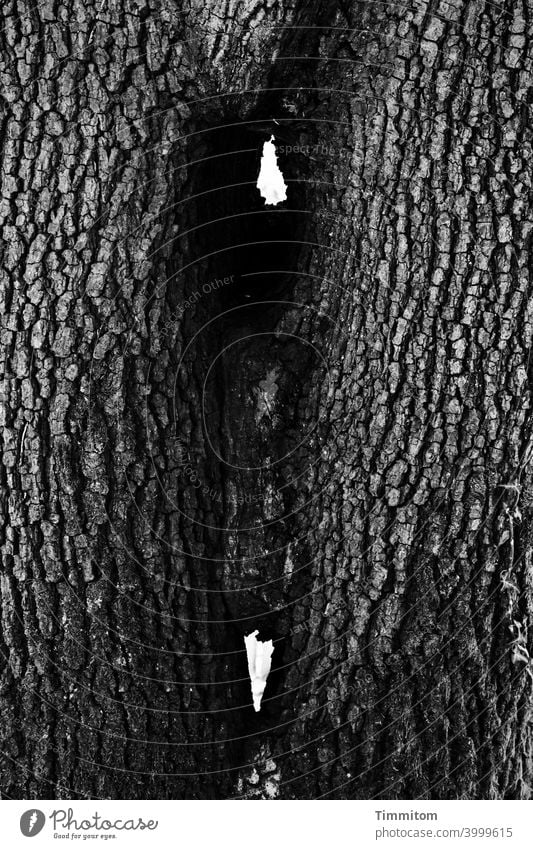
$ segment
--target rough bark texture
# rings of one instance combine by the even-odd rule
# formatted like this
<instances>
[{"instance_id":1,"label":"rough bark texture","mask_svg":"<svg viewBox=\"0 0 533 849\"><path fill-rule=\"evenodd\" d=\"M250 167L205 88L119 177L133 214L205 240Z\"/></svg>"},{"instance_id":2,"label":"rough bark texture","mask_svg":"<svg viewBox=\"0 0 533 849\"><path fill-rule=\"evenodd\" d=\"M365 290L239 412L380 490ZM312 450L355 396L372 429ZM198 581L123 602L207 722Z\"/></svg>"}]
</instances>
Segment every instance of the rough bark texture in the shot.
<instances>
[{"instance_id":1,"label":"rough bark texture","mask_svg":"<svg viewBox=\"0 0 533 849\"><path fill-rule=\"evenodd\" d=\"M531 349L533 305L528 258L531 241L531 4L453 0L400 5L240 0L31 2L6 3L2 30L1 313L2 392L0 721L5 798L527 798L532 775L531 700L532 554L533 550ZM275 641L274 664L260 714L253 714L242 636L253 628ZM283 207L265 211L255 186L262 143L274 131L290 195Z\"/></svg>"}]
</instances>

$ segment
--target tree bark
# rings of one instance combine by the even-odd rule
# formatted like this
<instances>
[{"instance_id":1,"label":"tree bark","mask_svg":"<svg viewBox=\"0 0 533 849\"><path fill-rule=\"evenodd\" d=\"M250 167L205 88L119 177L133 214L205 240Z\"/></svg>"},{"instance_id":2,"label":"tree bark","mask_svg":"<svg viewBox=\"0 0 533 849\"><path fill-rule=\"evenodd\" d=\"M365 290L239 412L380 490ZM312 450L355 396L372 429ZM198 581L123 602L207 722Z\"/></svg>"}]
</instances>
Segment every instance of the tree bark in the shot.
<instances>
[{"instance_id":1,"label":"tree bark","mask_svg":"<svg viewBox=\"0 0 533 849\"><path fill-rule=\"evenodd\" d=\"M2 30L2 392L1 668L2 790L5 798L476 798L529 798L533 770L531 741L532 505L531 347L533 303L528 259L531 241L531 5L438 0L407 5L192 0L186 2L21 3L6 5ZM274 643L273 667L259 714L253 712L243 636L255 629ZM274 133L289 199L280 207L266 209L255 186L263 142Z\"/></svg>"}]
</instances>

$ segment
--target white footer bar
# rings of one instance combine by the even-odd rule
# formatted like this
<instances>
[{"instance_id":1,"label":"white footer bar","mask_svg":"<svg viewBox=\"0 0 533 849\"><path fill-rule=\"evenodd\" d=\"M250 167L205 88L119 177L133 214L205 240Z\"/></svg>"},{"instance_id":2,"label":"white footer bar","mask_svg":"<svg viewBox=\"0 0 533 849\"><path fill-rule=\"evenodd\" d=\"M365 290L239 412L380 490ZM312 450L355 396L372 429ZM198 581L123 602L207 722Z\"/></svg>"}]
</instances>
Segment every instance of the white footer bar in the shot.
<instances>
[{"instance_id":1,"label":"white footer bar","mask_svg":"<svg viewBox=\"0 0 533 849\"><path fill-rule=\"evenodd\" d=\"M410 849L451 849L457 847L499 847L521 849L533 845L533 801L437 801L433 802L363 801L247 801L41 801L34 804L24 801L3 801L0 806L1 842L6 847L32 846L36 848L76 844L97 846L138 847L204 849L354 849L406 847Z\"/></svg>"}]
</instances>

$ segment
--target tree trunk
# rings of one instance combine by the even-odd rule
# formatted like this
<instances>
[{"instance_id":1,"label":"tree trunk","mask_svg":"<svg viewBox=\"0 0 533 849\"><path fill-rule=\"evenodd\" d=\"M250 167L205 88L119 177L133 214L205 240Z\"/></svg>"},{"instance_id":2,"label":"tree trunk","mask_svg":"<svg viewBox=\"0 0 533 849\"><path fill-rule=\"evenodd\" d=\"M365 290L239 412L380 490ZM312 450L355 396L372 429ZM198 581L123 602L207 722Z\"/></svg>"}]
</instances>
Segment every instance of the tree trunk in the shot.
<instances>
[{"instance_id":1,"label":"tree trunk","mask_svg":"<svg viewBox=\"0 0 533 849\"><path fill-rule=\"evenodd\" d=\"M531 240L530 4L487 4L477 0L412 4L240 2L147 3L143 0L33 4L7 4L3 25L1 350L3 375L1 696L2 788L5 798L527 798L532 777L531 679L533 507L530 349L533 325L528 256ZM274 642L273 667L259 714L253 712L243 636L253 630ZM273 132L289 192L284 205L266 208L255 186L263 143Z\"/></svg>"}]
</instances>

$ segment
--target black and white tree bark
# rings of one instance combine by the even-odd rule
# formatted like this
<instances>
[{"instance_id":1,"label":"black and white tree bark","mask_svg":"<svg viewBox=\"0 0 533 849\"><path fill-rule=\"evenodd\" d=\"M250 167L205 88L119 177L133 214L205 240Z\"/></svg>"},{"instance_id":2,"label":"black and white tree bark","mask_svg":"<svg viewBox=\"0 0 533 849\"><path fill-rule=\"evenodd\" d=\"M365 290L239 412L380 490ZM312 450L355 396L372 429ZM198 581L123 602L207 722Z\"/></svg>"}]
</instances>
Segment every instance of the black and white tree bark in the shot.
<instances>
[{"instance_id":1,"label":"black and white tree bark","mask_svg":"<svg viewBox=\"0 0 533 849\"><path fill-rule=\"evenodd\" d=\"M6 798L527 798L531 785L532 457L533 444L530 351L533 324L529 253L531 241L531 4L451 0L398 4L297 2L129 0L40 2L5 3L2 30L1 358L2 375L0 727L2 731L2 790ZM274 662L260 714L253 713L243 636L256 628L275 643ZM262 144L274 132L289 196L281 207L265 208L255 186Z\"/></svg>"}]
</instances>

